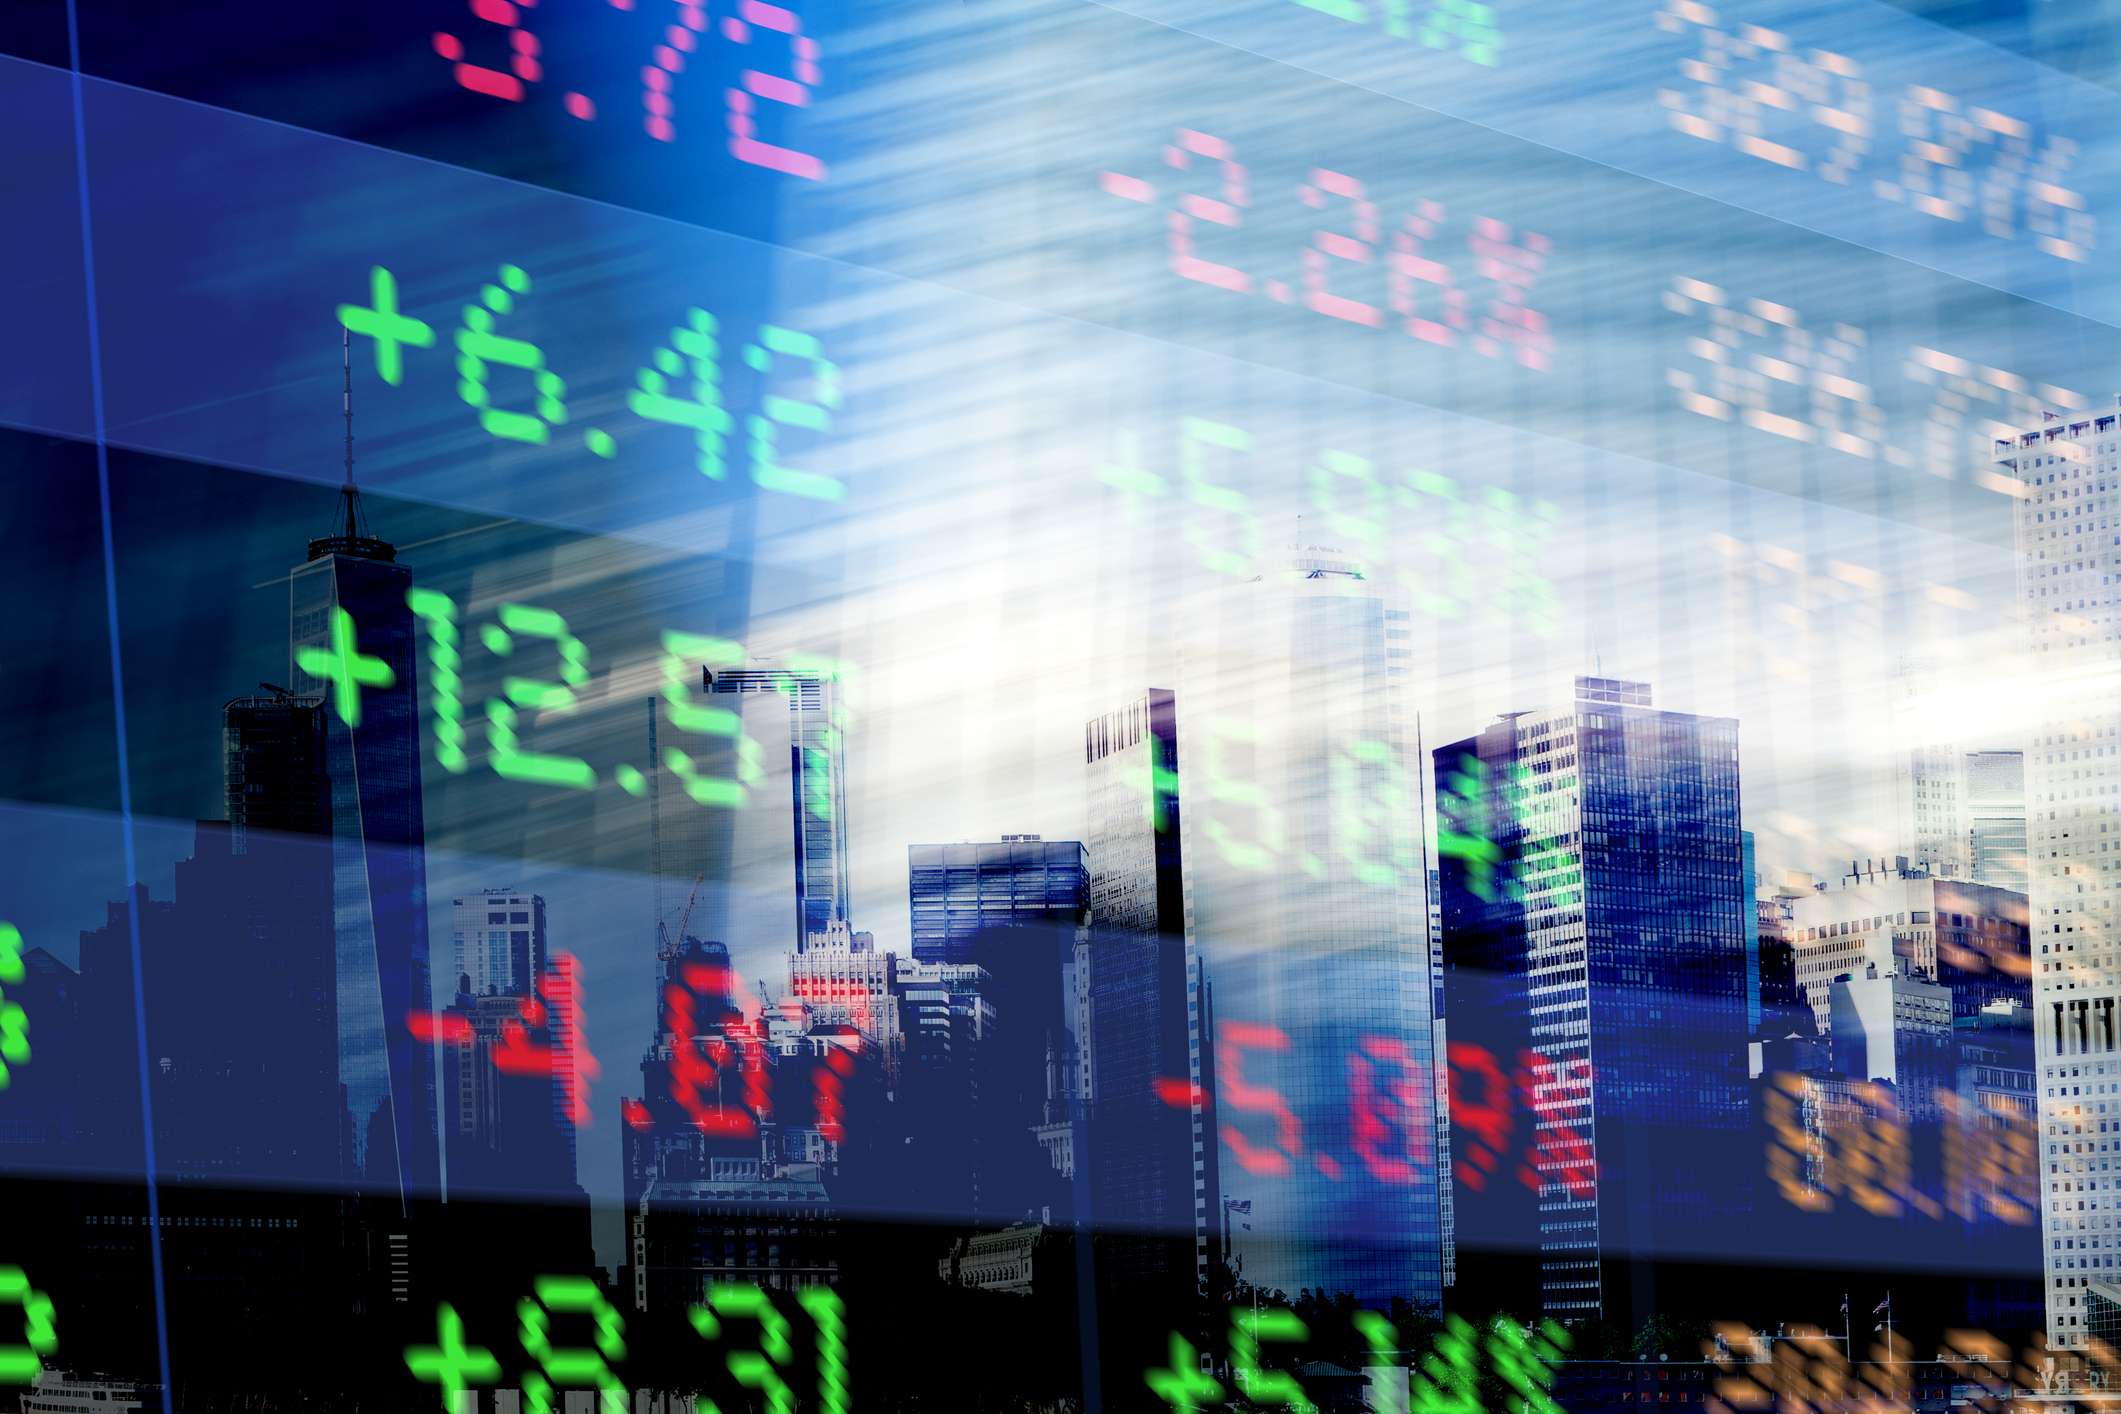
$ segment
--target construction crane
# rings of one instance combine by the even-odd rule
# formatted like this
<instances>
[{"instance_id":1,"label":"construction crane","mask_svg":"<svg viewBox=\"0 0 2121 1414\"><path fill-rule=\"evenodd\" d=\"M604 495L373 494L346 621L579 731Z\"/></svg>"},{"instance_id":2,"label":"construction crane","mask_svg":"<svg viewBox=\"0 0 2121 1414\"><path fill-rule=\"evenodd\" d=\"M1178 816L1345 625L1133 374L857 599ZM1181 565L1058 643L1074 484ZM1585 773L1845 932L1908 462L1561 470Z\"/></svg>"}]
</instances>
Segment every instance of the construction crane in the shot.
<instances>
[{"instance_id":1,"label":"construction crane","mask_svg":"<svg viewBox=\"0 0 2121 1414\"><path fill-rule=\"evenodd\" d=\"M685 931L697 897L697 891L704 877L702 873L696 876L680 918L677 934L680 947L686 935ZM666 958L674 955L664 922L658 919L658 956Z\"/></svg>"}]
</instances>

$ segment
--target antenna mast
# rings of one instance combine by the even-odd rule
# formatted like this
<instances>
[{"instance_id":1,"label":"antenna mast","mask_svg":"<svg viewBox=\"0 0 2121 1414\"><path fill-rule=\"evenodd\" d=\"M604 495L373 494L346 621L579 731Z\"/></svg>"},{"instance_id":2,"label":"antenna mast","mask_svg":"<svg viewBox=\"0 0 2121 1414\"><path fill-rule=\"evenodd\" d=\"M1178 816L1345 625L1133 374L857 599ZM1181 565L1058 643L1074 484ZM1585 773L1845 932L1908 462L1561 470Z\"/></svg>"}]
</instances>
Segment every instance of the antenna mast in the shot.
<instances>
[{"instance_id":1,"label":"antenna mast","mask_svg":"<svg viewBox=\"0 0 2121 1414\"><path fill-rule=\"evenodd\" d=\"M358 494L355 486L351 397L350 327L342 327L342 363L344 378L342 400L344 423L344 462L346 477L342 490L346 511L346 535L350 537L361 534L357 524Z\"/></svg>"}]
</instances>

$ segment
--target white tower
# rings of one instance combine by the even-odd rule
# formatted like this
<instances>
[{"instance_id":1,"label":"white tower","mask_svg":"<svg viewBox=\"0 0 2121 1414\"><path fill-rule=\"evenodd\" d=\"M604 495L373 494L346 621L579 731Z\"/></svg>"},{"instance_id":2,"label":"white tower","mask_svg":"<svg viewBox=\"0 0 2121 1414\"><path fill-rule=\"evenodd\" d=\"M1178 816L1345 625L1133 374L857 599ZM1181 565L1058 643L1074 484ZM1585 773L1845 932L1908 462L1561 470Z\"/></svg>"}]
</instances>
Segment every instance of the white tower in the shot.
<instances>
[{"instance_id":1,"label":"white tower","mask_svg":"<svg viewBox=\"0 0 2121 1414\"><path fill-rule=\"evenodd\" d=\"M2121 1116L2121 1045L2115 1008L2121 975L2115 956L2116 847L2121 845L2121 687L2116 681L2121 515L2117 514L2121 437L2115 412L2056 417L1994 445L1994 462L2025 488L2016 509L2020 607L2029 631L2029 730L2024 763L2037 1066L2040 1091L2039 1154L2048 1333L2051 1346L2087 1348L2095 1306L2121 1307L2115 1204L2121 1191L2121 1124L2102 1116Z\"/></svg>"}]
</instances>

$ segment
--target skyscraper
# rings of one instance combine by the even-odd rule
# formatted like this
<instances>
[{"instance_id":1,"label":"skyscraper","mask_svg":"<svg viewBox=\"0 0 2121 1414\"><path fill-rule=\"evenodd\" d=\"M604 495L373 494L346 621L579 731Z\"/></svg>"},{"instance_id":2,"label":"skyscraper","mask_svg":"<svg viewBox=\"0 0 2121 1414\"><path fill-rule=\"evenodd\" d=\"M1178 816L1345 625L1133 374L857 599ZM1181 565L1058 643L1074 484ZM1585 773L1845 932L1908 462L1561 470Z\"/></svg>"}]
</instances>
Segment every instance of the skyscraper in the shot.
<instances>
[{"instance_id":1,"label":"skyscraper","mask_svg":"<svg viewBox=\"0 0 2121 1414\"><path fill-rule=\"evenodd\" d=\"M1042 841L1037 835L1018 835L996 842L909 846L909 880L914 958L922 962L986 962L975 943L986 930L1053 923L1069 928L1083 920L1088 904L1088 872L1084 845L1074 841Z\"/></svg>"},{"instance_id":2,"label":"skyscraper","mask_svg":"<svg viewBox=\"0 0 2121 1414\"><path fill-rule=\"evenodd\" d=\"M1183 1271L1188 1288L1202 1276L1210 1255L1210 1215L1220 1215L1216 1146L1210 1142L1213 1076L1202 1072L1193 1017L1196 966L1186 952L1175 707L1171 691L1152 688L1133 701L1086 724L1084 746L1089 798L1088 862L1091 929L1087 952L1086 1089L1093 1108L1088 1137L1092 1218L1101 1229L1123 1231L1135 1240L1128 1246L1108 1240L1114 1276L1133 1265L1141 1276L1160 1275L1173 1238L1189 1239L1193 1252Z\"/></svg>"},{"instance_id":3,"label":"skyscraper","mask_svg":"<svg viewBox=\"0 0 2121 1414\"><path fill-rule=\"evenodd\" d=\"M1968 753L1966 775L1971 868L1973 881L2024 893L2028 889L2027 806L2025 791L2025 754L2018 751L1981 751Z\"/></svg>"},{"instance_id":4,"label":"skyscraper","mask_svg":"<svg viewBox=\"0 0 2121 1414\"><path fill-rule=\"evenodd\" d=\"M1947 677L1940 664L1915 658L1902 658L1889 679L1895 750L1890 787L1896 850L1904 851L1914 867L1945 878L1966 878L1969 873L1968 755L1951 736L1950 720L1938 711L1938 704L1947 700Z\"/></svg>"},{"instance_id":5,"label":"skyscraper","mask_svg":"<svg viewBox=\"0 0 2121 1414\"><path fill-rule=\"evenodd\" d=\"M1600 1261L1609 1249L1649 1256L1664 1239L1710 1246L1743 1216L1740 1184L1720 1180L1713 1159L1746 1125L1747 967L1756 920L1739 827L1737 722L1652 709L1648 684L1579 676L1567 700L1543 710L1516 713L1435 752L1452 1047L1481 1046L1499 1072L1512 1064L1536 1142L1521 1179L1537 1209L1543 1309L1554 1317L1614 1316ZM1488 1159L1489 1191L1517 1191L1492 1154L1467 1153L1476 1173ZM1484 1231L1461 1202L1457 1231L1498 1238L1493 1218ZM1522 1216L1504 1207L1501 1226L1521 1226Z\"/></svg>"},{"instance_id":6,"label":"skyscraper","mask_svg":"<svg viewBox=\"0 0 2121 1414\"><path fill-rule=\"evenodd\" d=\"M2121 482L2121 429L2110 411L2064 419L2045 412L2042 425L1994 443L1994 464L2023 488L2015 504L2019 605L2029 628L2029 676L2024 685L2031 718L2025 765L2035 1039L2041 1112L2046 1167L2042 1220L2049 1342L2080 1349L2121 1315L2121 1282L2112 1248L2121 1235L2093 1233L2080 1205L2121 1183L2101 1154L2095 1095L2111 1093L2121 1078L2121 1041L2115 1016L2121 964L2117 962L2113 846L2121 843L2120 696L2111 683L2121 647L2113 622L2121 597L2121 561L2107 497Z\"/></svg>"},{"instance_id":7,"label":"skyscraper","mask_svg":"<svg viewBox=\"0 0 2121 1414\"><path fill-rule=\"evenodd\" d=\"M844 738L846 717L841 680L834 671L795 664L786 668L704 670L707 691L719 694L781 694L788 710L796 907L796 950L806 948L810 936L848 918L849 870L846 811Z\"/></svg>"},{"instance_id":8,"label":"skyscraper","mask_svg":"<svg viewBox=\"0 0 2121 1414\"><path fill-rule=\"evenodd\" d=\"M342 1169L336 1025L330 798L322 702L273 689L270 696L240 698L225 705L220 742L228 820L198 820L192 856L175 864L175 899L142 940L141 957L161 1168L194 1177L335 1187Z\"/></svg>"},{"instance_id":9,"label":"skyscraper","mask_svg":"<svg viewBox=\"0 0 2121 1414\"><path fill-rule=\"evenodd\" d=\"M433 1055L408 1029L406 1016L431 1010L414 618L407 604L412 572L396 562L394 546L365 532L351 476L343 492L342 527L309 543L308 561L290 574L291 670L298 688L325 697L325 769L331 785L338 1067L347 1109L348 1177L407 1198L439 1187Z\"/></svg>"},{"instance_id":10,"label":"skyscraper","mask_svg":"<svg viewBox=\"0 0 2121 1414\"><path fill-rule=\"evenodd\" d=\"M452 899L453 973L468 980L468 988L459 987L473 996L527 994L537 989L547 970L547 936L545 899L517 888L489 888L474 896Z\"/></svg>"},{"instance_id":11,"label":"skyscraper","mask_svg":"<svg viewBox=\"0 0 2121 1414\"><path fill-rule=\"evenodd\" d=\"M1213 1045L1221 1193L1210 1197L1217 1219L1229 1204L1249 1205L1228 1239L1246 1280L1259 1287L1353 1292L1362 1302L1440 1301L1444 1263L1434 1105L1432 1003L1417 726L1404 701L1409 611L1350 556L1326 546L1289 545L1260 563L1252 577L1186 600L1177 617L1176 734L1180 800L1185 804L1184 916L1189 957L1212 983L1212 1018L1201 1017L1201 1046Z\"/></svg>"}]
</instances>

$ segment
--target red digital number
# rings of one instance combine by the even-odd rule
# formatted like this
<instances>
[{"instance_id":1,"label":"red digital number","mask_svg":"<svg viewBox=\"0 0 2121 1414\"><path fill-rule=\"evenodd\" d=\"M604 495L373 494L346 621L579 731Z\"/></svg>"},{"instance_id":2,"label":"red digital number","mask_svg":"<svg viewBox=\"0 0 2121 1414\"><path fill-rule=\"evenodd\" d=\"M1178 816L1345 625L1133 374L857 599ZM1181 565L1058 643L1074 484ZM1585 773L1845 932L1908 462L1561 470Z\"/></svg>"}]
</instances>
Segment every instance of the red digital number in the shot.
<instances>
[{"instance_id":1,"label":"red digital number","mask_svg":"<svg viewBox=\"0 0 2121 1414\"><path fill-rule=\"evenodd\" d=\"M1431 1160L1434 1133L1425 1116L1429 1114L1427 1072L1399 1039L1371 1035L1360 1038L1358 1051L1348 1054L1351 1129L1355 1151L1372 1175L1382 1181L1397 1184L1413 1184ZM1389 1067L1380 1081L1374 1061ZM1399 1132L1398 1153L1392 1152L1393 1130Z\"/></svg>"},{"instance_id":2,"label":"red digital number","mask_svg":"<svg viewBox=\"0 0 2121 1414\"><path fill-rule=\"evenodd\" d=\"M738 16L723 19L723 34L736 43L749 44L754 26L788 35L793 53L792 79L747 69L739 76L744 87L725 90L731 153L742 161L814 180L824 180L827 167L815 156L756 140L756 98L807 108L811 90L821 79L819 45L803 33L796 12L756 0L738 0Z\"/></svg>"},{"instance_id":3,"label":"red digital number","mask_svg":"<svg viewBox=\"0 0 2121 1414\"><path fill-rule=\"evenodd\" d=\"M836 1145L845 1141L844 1112L844 1077L852 1072L854 1063L845 1051L835 1047L827 1055L826 1064L814 1068L816 1122L820 1135L827 1141Z\"/></svg>"},{"instance_id":4,"label":"red digital number","mask_svg":"<svg viewBox=\"0 0 2121 1414\"><path fill-rule=\"evenodd\" d=\"M1508 1151L1514 1127L1511 1086L1490 1051L1473 1043L1453 1041L1447 1047L1449 1067L1449 1109L1452 1123L1468 1135L1464 1157L1453 1164L1456 1177L1475 1191L1484 1191L1488 1175L1497 1171Z\"/></svg>"},{"instance_id":5,"label":"red digital number","mask_svg":"<svg viewBox=\"0 0 2121 1414\"><path fill-rule=\"evenodd\" d=\"M1592 1068L1588 1058L1560 1063L1541 1096L1536 1071L1550 1064L1540 1052L1521 1052L1517 1079L1522 1105L1536 1116L1532 1155L1519 1166L1518 1179L1536 1193L1549 1184L1559 1185L1578 1198L1596 1196L1597 1167L1593 1147L1573 1117L1557 1116L1553 1111L1590 1101Z\"/></svg>"},{"instance_id":6,"label":"red digital number","mask_svg":"<svg viewBox=\"0 0 2121 1414\"><path fill-rule=\"evenodd\" d=\"M1191 169L1193 154L1208 157L1222 164L1221 200L1187 192L1179 194L1177 208L1166 215L1171 268L1183 277L1242 293L1253 291L1253 277L1239 269L1200 258L1195 254L1194 231L1196 218L1235 228L1242 224L1241 209L1250 204L1248 172L1231 158L1231 146L1221 138L1182 128L1177 130L1175 144L1164 149L1165 164L1183 170Z\"/></svg>"},{"instance_id":7,"label":"red digital number","mask_svg":"<svg viewBox=\"0 0 2121 1414\"><path fill-rule=\"evenodd\" d=\"M699 0L678 0L679 23L666 26L663 43L655 46L651 55L654 62L641 70L643 84L644 130L652 137L666 142L675 141L673 75L685 71L685 56L695 51L698 43L697 34L707 28L707 14ZM631 0L620 8L632 8Z\"/></svg>"},{"instance_id":8,"label":"red digital number","mask_svg":"<svg viewBox=\"0 0 2121 1414\"><path fill-rule=\"evenodd\" d=\"M718 1083L721 1069L733 1057L729 1047L719 1039L703 1042L694 1033L693 995L683 987L666 986L665 1000L672 1033L671 1096L703 1134L745 1138L754 1137L757 1126L750 1115L718 1103L710 1105L703 1090ZM726 971L690 963L684 970L687 982Z\"/></svg>"},{"instance_id":9,"label":"red digital number","mask_svg":"<svg viewBox=\"0 0 2121 1414\"><path fill-rule=\"evenodd\" d=\"M1298 187L1298 197L1311 207L1324 208L1329 193L1350 199L1353 212L1353 237L1321 229L1313 231L1313 244L1303 251L1305 302L1310 309L1337 318L1381 329L1385 322L1383 311L1372 305L1330 292L1328 272L1329 260L1336 259L1372 265L1379 236L1378 207L1368 200L1364 184L1351 176L1313 167L1308 182Z\"/></svg>"},{"instance_id":10,"label":"red digital number","mask_svg":"<svg viewBox=\"0 0 2121 1414\"><path fill-rule=\"evenodd\" d=\"M541 48L537 37L522 26L520 9L534 7L537 0L470 0L469 9L477 19L507 28L511 50L510 73L466 62L464 44L456 35L437 31L431 40L436 53L452 62L455 81L469 90L510 101L522 101L525 96L524 83L542 80Z\"/></svg>"},{"instance_id":11,"label":"red digital number","mask_svg":"<svg viewBox=\"0 0 2121 1414\"><path fill-rule=\"evenodd\" d=\"M1248 1082L1243 1075L1244 1048L1285 1054L1292 1047L1288 1036L1278 1028L1254 1023L1222 1021L1216 1025L1218 1096L1228 1108L1245 1113L1264 1113L1275 1117L1276 1146L1255 1146L1232 1121L1219 1125L1219 1135L1248 1173L1283 1177L1291 1172L1291 1159L1304 1153L1301 1124L1277 1089Z\"/></svg>"},{"instance_id":12,"label":"red digital number","mask_svg":"<svg viewBox=\"0 0 2121 1414\"><path fill-rule=\"evenodd\" d=\"M1469 328L1466 294L1456 287L1454 272L1447 266L1421 255L1421 241L1433 239L1447 212L1442 204L1428 200L1417 202L1417 214L1406 219L1405 230L1393 234L1393 250L1387 257L1390 308L1402 316L1405 331L1416 338L1448 347L1457 346L1460 331ZM1437 289L1440 319L1423 318L1419 289L1425 283Z\"/></svg>"},{"instance_id":13,"label":"red digital number","mask_svg":"<svg viewBox=\"0 0 2121 1414\"><path fill-rule=\"evenodd\" d=\"M1514 357L1522 366L1543 371L1550 368L1554 344L1546 317L1524 304L1552 246L1546 236L1526 231L1514 238L1510 227L1494 218L1477 217L1467 241L1478 273L1496 283L1497 292L1473 342L1475 350L1489 357L1498 357L1504 347L1514 348Z\"/></svg>"}]
</instances>

